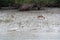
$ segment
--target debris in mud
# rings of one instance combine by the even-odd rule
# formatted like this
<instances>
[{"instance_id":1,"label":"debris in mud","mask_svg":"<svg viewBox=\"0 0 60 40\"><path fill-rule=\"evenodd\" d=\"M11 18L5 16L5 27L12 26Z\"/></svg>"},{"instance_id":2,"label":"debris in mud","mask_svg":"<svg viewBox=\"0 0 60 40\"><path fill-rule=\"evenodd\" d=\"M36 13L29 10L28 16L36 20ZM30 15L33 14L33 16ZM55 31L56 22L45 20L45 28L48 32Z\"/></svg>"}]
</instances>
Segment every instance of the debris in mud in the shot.
<instances>
[{"instance_id":1,"label":"debris in mud","mask_svg":"<svg viewBox=\"0 0 60 40\"><path fill-rule=\"evenodd\" d=\"M14 18L14 15L11 15L12 18Z\"/></svg>"},{"instance_id":2,"label":"debris in mud","mask_svg":"<svg viewBox=\"0 0 60 40\"><path fill-rule=\"evenodd\" d=\"M4 21L0 19L0 23Z\"/></svg>"},{"instance_id":3,"label":"debris in mud","mask_svg":"<svg viewBox=\"0 0 60 40\"><path fill-rule=\"evenodd\" d=\"M14 21L13 20L7 19L2 22L7 23Z\"/></svg>"},{"instance_id":4,"label":"debris in mud","mask_svg":"<svg viewBox=\"0 0 60 40\"><path fill-rule=\"evenodd\" d=\"M12 31L17 31L19 29L17 28L12 28L8 30L9 32Z\"/></svg>"},{"instance_id":5,"label":"debris in mud","mask_svg":"<svg viewBox=\"0 0 60 40\"><path fill-rule=\"evenodd\" d=\"M14 21L9 19L4 20L0 19L0 23L5 22L3 23L8 23Z\"/></svg>"},{"instance_id":6,"label":"debris in mud","mask_svg":"<svg viewBox=\"0 0 60 40\"><path fill-rule=\"evenodd\" d=\"M38 30L36 29L31 29L34 30Z\"/></svg>"},{"instance_id":7,"label":"debris in mud","mask_svg":"<svg viewBox=\"0 0 60 40\"><path fill-rule=\"evenodd\" d=\"M41 15L42 16L37 16L38 19L45 19L45 17Z\"/></svg>"}]
</instances>

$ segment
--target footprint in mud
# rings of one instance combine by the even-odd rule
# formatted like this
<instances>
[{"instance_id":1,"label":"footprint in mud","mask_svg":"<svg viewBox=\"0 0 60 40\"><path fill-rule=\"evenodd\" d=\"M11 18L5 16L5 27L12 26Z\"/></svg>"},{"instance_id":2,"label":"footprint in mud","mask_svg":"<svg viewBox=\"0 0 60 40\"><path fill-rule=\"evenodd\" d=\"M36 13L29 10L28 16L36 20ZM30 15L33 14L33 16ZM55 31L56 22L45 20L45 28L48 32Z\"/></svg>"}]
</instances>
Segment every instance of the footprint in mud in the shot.
<instances>
[{"instance_id":1,"label":"footprint in mud","mask_svg":"<svg viewBox=\"0 0 60 40\"><path fill-rule=\"evenodd\" d=\"M41 15L42 16L37 16L37 18L43 20L41 19L45 19L45 17Z\"/></svg>"}]
</instances>

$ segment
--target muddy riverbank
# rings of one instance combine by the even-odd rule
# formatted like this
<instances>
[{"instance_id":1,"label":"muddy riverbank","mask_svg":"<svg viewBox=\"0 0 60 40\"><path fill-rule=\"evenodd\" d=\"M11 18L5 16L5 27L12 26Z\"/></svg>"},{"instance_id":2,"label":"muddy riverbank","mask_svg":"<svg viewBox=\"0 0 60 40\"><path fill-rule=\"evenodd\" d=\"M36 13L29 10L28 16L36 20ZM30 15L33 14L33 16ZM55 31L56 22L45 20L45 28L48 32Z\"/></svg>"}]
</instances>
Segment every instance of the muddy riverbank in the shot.
<instances>
[{"instance_id":1,"label":"muddy riverbank","mask_svg":"<svg viewBox=\"0 0 60 40\"><path fill-rule=\"evenodd\" d=\"M60 8L48 8L44 10L34 11L24 11L24 12L16 10L0 10L0 40L60 40L59 36L60 38L59 34L60 36L59 32L60 34Z\"/></svg>"}]
</instances>

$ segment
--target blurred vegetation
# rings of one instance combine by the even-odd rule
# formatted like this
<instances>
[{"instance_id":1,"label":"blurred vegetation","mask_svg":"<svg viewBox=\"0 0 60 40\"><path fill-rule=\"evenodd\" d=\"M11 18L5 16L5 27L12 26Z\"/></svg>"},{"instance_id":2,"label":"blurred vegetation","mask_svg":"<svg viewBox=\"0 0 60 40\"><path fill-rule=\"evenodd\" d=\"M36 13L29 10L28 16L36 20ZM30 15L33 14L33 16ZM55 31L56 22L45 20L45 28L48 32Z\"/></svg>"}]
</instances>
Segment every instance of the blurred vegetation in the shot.
<instances>
[{"instance_id":1,"label":"blurred vegetation","mask_svg":"<svg viewBox=\"0 0 60 40\"><path fill-rule=\"evenodd\" d=\"M60 0L15 0L16 3L20 4L29 3L33 3L40 4L42 6L60 6Z\"/></svg>"},{"instance_id":2,"label":"blurred vegetation","mask_svg":"<svg viewBox=\"0 0 60 40\"><path fill-rule=\"evenodd\" d=\"M60 7L60 0L0 0L0 4L5 5L10 5L14 3L19 4L31 3L36 3L41 5L42 6L55 6L59 5Z\"/></svg>"}]
</instances>

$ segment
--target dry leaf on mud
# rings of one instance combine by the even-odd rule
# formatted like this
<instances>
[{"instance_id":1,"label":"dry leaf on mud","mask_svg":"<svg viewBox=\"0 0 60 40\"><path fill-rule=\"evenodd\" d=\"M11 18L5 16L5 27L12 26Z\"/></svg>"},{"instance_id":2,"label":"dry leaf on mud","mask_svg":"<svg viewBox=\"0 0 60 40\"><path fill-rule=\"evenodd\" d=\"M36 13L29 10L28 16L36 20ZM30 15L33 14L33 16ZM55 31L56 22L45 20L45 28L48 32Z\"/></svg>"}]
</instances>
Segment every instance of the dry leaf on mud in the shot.
<instances>
[{"instance_id":1,"label":"dry leaf on mud","mask_svg":"<svg viewBox=\"0 0 60 40\"><path fill-rule=\"evenodd\" d=\"M41 15L42 16L37 16L38 19L45 19L45 17Z\"/></svg>"}]
</instances>

